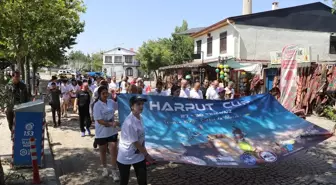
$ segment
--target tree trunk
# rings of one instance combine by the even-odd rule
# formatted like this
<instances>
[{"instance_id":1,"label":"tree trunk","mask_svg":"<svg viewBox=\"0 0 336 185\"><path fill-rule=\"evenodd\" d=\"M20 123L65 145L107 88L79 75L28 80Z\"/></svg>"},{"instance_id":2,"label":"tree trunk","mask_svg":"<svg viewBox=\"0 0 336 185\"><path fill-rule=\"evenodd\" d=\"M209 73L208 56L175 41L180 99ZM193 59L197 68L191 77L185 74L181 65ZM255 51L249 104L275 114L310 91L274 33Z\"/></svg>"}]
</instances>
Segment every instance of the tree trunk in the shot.
<instances>
[{"instance_id":1,"label":"tree trunk","mask_svg":"<svg viewBox=\"0 0 336 185\"><path fill-rule=\"evenodd\" d=\"M37 94L35 92L39 89L35 89L37 88L36 85L36 76L37 66L33 64L32 65L32 71L33 69L32 74L33 72L32 82L33 92L35 96Z\"/></svg>"},{"instance_id":2,"label":"tree trunk","mask_svg":"<svg viewBox=\"0 0 336 185\"><path fill-rule=\"evenodd\" d=\"M30 74L30 61L26 56L25 59L25 81L28 93L28 96L31 97L31 89Z\"/></svg>"},{"instance_id":3,"label":"tree trunk","mask_svg":"<svg viewBox=\"0 0 336 185\"><path fill-rule=\"evenodd\" d=\"M19 70L21 74L22 80L26 81L25 80L25 74L24 65L24 61L20 60L22 61L19 61Z\"/></svg>"}]
</instances>

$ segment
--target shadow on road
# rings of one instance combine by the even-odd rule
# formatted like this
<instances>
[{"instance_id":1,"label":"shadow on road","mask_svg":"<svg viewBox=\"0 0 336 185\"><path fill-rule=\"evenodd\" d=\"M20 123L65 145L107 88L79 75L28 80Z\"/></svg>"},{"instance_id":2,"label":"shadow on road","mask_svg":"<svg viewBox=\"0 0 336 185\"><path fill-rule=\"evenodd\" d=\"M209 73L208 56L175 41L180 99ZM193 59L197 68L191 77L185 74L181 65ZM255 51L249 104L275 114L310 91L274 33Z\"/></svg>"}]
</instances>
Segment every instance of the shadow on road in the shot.
<instances>
[{"instance_id":1,"label":"shadow on road","mask_svg":"<svg viewBox=\"0 0 336 185\"><path fill-rule=\"evenodd\" d=\"M171 185L188 184L192 185L203 184L201 185L210 184L272 184L282 183L289 184L312 183L314 182L325 184L336 184L336 181L330 181L328 175L336 175L336 171L324 161L331 157L336 157L327 153L319 153L323 148L310 150L306 152L301 152L286 159L286 160L260 168L248 169L226 168L218 168L179 164L169 164L153 166L149 168L148 177L149 183L155 185ZM57 170L61 183L65 185L70 184L74 184L93 185L98 184L102 185L113 184L119 184L113 182L111 177L102 178L99 159L99 153L93 149L74 148L69 148L59 149L55 154ZM137 183L133 172L130 184L135 184Z\"/></svg>"}]
</instances>

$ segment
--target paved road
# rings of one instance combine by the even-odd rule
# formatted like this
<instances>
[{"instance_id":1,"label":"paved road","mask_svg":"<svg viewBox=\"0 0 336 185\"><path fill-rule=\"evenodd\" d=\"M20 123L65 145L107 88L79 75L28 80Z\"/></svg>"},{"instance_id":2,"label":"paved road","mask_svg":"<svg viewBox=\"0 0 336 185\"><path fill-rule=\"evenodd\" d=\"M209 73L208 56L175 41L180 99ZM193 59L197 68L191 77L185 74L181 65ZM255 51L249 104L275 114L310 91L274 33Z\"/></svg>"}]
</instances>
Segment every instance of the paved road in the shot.
<instances>
[{"instance_id":1,"label":"paved road","mask_svg":"<svg viewBox=\"0 0 336 185\"><path fill-rule=\"evenodd\" d=\"M255 169L232 169L222 168L204 167L189 165L179 165L175 164L158 166L149 170L149 183L155 185L180 185L188 184L195 185L236 184L282 184L286 185L291 184L336 184L336 169L331 168L332 160L336 158L336 137L333 137L308 151L303 151L294 155L283 161L266 167ZM50 139L51 137L57 168L57 172L60 177L61 183L65 185L75 184L82 185L90 185L99 184L101 185L114 184L111 178L102 178L99 166L99 159L98 152L92 148L93 137L89 137L81 138L78 126L77 115L71 113L69 119L63 119L63 124L61 128L55 128L49 127ZM328 120L312 117L309 120L331 130L334 123ZM130 184L136 184L134 174ZM50 115L48 114L47 120L50 120Z\"/></svg>"}]
</instances>

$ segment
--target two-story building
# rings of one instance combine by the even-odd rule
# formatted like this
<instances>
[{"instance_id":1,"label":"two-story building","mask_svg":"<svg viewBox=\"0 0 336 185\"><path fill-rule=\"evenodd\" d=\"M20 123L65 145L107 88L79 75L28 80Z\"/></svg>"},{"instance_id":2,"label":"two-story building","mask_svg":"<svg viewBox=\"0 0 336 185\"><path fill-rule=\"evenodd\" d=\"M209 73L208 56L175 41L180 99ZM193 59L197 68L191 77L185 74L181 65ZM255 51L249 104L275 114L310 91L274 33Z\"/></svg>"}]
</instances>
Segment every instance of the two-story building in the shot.
<instances>
[{"instance_id":1,"label":"two-story building","mask_svg":"<svg viewBox=\"0 0 336 185\"><path fill-rule=\"evenodd\" d=\"M202 59L197 59L193 62L203 59L204 63L209 63L218 61L218 57L224 57L235 58L244 61L271 61L270 53L282 50L284 46L294 44L307 49L310 53L310 61L332 61L336 60L336 35L333 33L336 32L336 15L332 11L330 7L320 2L280 9L277 8L278 3L274 1L272 10L258 13L252 13L252 0L244 0L244 6L243 13L244 15L226 18L191 35L194 39L195 43L195 53L202 54Z\"/></svg>"},{"instance_id":2,"label":"two-story building","mask_svg":"<svg viewBox=\"0 0 336 185\"><path fill-rule=\"evenodd\" d=\"M105 75L111 76L115 76L119 79L122 76L134 77L138 77L139 76L139 72L140 62L135 59L136 52L132 49L127 49L119 47L110 50L103 53L103 72L107 74Z\"/></svg>"}]
</instances>

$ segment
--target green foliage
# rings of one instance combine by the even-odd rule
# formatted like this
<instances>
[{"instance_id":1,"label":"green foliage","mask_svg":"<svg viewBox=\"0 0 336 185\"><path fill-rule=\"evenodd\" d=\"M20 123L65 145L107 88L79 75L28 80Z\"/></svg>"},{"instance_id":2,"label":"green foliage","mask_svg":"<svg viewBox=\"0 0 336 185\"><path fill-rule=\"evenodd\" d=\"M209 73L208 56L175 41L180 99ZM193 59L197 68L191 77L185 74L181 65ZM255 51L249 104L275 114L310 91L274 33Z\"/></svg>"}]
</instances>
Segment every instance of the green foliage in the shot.
<instances>
[{"instance_id":1,"label":"green foliage","mask_svg":"<svg viewBox=\"0 0 336 185\"><path fill-rule=\"evenodd\" d=\"M156 40L151 40L144 42L142 46L138 50L136 58L140 61L142 69L147 73L154 71L161 67L170 65L179 64L186 62L188 62L192 59L192 55L194 51L194 43L192 38L186 35L178 34L184 31L188 30L188 24L184 20L181 27L177 26L174 32L170 38L163 38Z\"/></svg>"},{"instance_id":2,"label":"green foliage","mask_svg":"<svg viewBox=\"0 0 336 185\"><path fill-rule=\"evenodd\" d=\"M80 14L85 12L85 8L82 0L48 0L38 1L34 0L30 1L24 0L16 0L14 1L2 1L0 8L0 48L7 56L11 56L15 58L17 62L22 63L25 56L29 56L32 61L36 62L35 65L46 64L44 61L50 61L56 63L56 64L64 60L64 52L73 45L78 34L83 32L84 24L80 19Z\"/></svg>"},{"instance_id":3,"label":"green foliage","mask_svg":"<svg viewBox=\"0 0 336 185\"><path fill-rule=\"evenodd\" d=\"M165 39L161 39L157 40L150 40L146 42L144 42L142 46L139 48L138 53L136 56L137 60L141 61L141 68L147 73L149 73L156 70L160 67L163 66L168 65L172 62L170 61L171 57L171 52L169 49L169 45L167 45L167 40Z\"/></svg>"},{"instance_id":4,"label":"green foliage","mask_svg":"<svg viewBox=\"0 0 336 185\"><path fill-rule=\"evenodd\" d=\"M331 106L327 106L323 111L323 115L329 119L335 121L336 121L336 109Z\"/></svg>"},{"instance_id":5,"label":"green foliage","mask_svg":"<svg viewBox=\"0 0 336 185\"><path fill-rule=\"evenodd\" d=\"M192 60L192 55L194 52L194 39L190 37L191 36L178 34L187 30L188 30L188 24L184 19L182 26L180 27L177 26L175 29L175 33L172 34L171 44L170 48L173 54L172 53L172 58L173 64L180 64L186 62L190 62L188 61Z\"/></svg>"},{"instance_id":6,"label":"green foliage","mask_svg":"<svg viewBox=\"0 0 336 185\"><path fill-rule=\"evenodd\" d=\"M88 70L86 69L90 68L90 56L85 55L82 51L71 51L68 57L68 66L71 68L79 70L79 71L84 70Z\"/></svg>"},{"instance_id":7,"label":"green foliage","mask_svg":"<svg viewBox=\"0 0 336 185\"><path fill-rule=\"evenodd\" d=\"M102 71L103 61L103 57L102 52L96 52L98 53L94 53L91 55L92 69L94 71Z\"/></svg>"}]
</instances>

